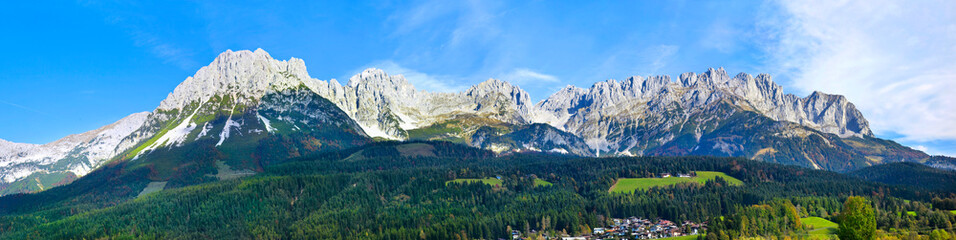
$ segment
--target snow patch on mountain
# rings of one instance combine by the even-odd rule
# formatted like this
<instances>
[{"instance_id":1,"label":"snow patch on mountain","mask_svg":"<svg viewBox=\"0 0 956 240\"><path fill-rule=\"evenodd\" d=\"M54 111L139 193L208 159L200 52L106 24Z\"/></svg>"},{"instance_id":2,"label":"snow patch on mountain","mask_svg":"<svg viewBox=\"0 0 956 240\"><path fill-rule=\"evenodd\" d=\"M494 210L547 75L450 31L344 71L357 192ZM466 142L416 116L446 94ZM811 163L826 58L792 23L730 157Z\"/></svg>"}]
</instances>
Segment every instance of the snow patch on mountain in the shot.
<instances>
[{"instance_id":1,"label":"snow patch on mountain","mask_svg":"<svg viewBox=\"0 0 956 240\"><path fill-rule=\"evenodd\" d=\"M220 138L216 145L217 147L221 145L230 135L232 127L236 127L238 131L239 127L240 129L240 124L232 120L233 114L234 113L236 104L235 103L230 111L230 115L224 125L223 129L220 133Z\"/></svg>"},{"instance_id":2,"label":"snow patch on mountain","mask_svg":"<svg viewBox=\"0 0 956 240\"><path fill-rule=\"evenodd\" d=\"M198 126L192 120L206 102L202 102L189 116L185 118L175 127L169 130L158 139L150 145L144 148L137 156L138 157L142 154L161 147L169 145L178 145L185 141L188 134L194 130Z\"/></svg>"},{"instance_id":3,"label":"snow patch on mountain","mask_svg":"<svg viewBox=\"0 0 956 240\"><path fill-rule=\"evenodd\" d=\"M262 116L257 112L256 115L257 117L266 128L267 132L274 132L275 130L271 125L271 121Z\"/></svg>"}]
</instances>

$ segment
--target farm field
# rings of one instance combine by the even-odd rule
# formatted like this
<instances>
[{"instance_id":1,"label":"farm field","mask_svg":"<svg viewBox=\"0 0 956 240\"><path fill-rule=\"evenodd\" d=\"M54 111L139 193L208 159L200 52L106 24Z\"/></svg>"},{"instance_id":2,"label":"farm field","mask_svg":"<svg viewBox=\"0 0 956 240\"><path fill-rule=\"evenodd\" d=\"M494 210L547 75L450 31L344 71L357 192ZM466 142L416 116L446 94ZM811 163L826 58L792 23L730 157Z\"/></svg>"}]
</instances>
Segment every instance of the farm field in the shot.
<instances>
[{"instance_id":1,"label":"farm field","mask_svg":"<svg viewBox=\"0 0 956 240\"><path fill-rule=\"evenodd\" d=\"M693 177L642 178L624 178L618 179L615 183L608 191L612 193L630 193L637 189L646 190L655 187L663 187L675 185L681 183L686 183L695 182L703 185L706 181L715 179L717 177L721 177L731 185L734 186L738 186L743 184L743 182L724 173L720 172L697 171L697 176Z\"/></svg>"},{"instance_id":2,"label":"farm field","mask_svg":"<svg viewBox=\"0 0 956 240\"><path fill-rule=\"evenodd\" d=\"M805 225L809 225L812 229L808 232L811 238L828 239L833 236L836 231L838 224L828 220L818 217L809 217L805 218L801 218L801 222Z\"/></svg>"}]
</instances>

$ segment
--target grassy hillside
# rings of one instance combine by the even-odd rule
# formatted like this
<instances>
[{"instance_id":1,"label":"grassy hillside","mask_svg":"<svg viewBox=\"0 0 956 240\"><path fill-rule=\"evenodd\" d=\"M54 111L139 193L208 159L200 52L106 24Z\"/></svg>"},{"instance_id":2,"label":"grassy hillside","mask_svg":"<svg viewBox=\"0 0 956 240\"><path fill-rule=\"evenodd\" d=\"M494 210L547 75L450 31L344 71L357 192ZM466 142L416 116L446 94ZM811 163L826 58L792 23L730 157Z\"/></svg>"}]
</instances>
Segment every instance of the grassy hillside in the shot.
<instances>
[{"instance_id":1,"label":"grassy hillside","mask_svg":"<svg viewBox=\"0 0 956 240\"><path fill-rule=\"evenodd\" d=\"M719 177L723 179L728 185L735 186L743 185L743 182L724 173L720 172L697 171L697 176L691 177L681 177L651 178L622 178L617 180L608 191L612 193L630 193L635 191L633 190L646 190L655 187L664 187L676 185L682 183L693 183L704 184L708 181L712 181Z\"/></svg>"},{"instance_id":2,"label":"grassy hillside","mask_svg":"<svg viewBox=\"0 0 956 240\"><path fill-rule=\"evenodd\" d=\"M817 217L808 217L800 219L802 224L806 225L811 229L807 232L812 238L825 239L830 239L831 236L835 237L836 230L838 226L838 224L830 221L823 218Z\"/></svg>"}]
</instances>

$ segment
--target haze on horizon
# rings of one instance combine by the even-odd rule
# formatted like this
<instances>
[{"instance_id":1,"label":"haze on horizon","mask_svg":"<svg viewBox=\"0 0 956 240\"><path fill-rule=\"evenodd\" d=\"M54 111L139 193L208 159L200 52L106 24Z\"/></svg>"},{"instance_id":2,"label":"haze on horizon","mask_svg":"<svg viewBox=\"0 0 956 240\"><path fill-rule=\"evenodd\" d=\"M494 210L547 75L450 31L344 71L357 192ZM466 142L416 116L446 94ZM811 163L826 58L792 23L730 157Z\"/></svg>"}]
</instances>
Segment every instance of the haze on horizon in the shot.
<instances>
[{"instance_id":1,"label":"haze on horizon","mask_svg":"<svg viewBox=\"0 0 956 240\"><path fill-rule=\"evenodd\" d=\"M119 3L95 1L64 1L56 4L12 3L2 10L7 37L0 39L7 53L0 63L3 87L0 91L0 139L17 142L44 143L103 126L132 113L151 110L182 81L224 51L262 48L278 59L304 58L311 77L344 81L367 67L381 68L390 74L404 74L417 88L433 91L456 91L493 77L520 85L536 102L568 84L583 87L608 79L623 79L633 75L671 75L723 67L729 72L768 73L789 92L803 97L815 90L844 95L862 111L877 136L891 139L932 154L956 155L956 95L949 93L956 85L956 3L949 1L863 1L771 2L699 1L604 3L445 1L338 3L285 2L273 4L239 1L226 3L196 2L177 4Z\"/></svg>"}]
</instances>

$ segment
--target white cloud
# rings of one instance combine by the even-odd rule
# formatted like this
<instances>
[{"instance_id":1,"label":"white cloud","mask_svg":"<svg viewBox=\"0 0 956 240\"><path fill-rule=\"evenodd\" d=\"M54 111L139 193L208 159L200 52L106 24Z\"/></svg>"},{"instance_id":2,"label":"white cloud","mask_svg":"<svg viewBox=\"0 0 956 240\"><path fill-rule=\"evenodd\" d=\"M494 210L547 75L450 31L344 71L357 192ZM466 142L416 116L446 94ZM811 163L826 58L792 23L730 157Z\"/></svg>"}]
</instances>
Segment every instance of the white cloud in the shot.
<instances>
[{"instance_id":1,"label":"white cloud","mask_svg":"<svg viewBox=\"0 0 956 240\"><path fill-rule=\"evenodd\" d=\"M550 75L536 72L525 68L519 68L512 71L498 78L505 81L520 85L522 84L537 83L545 82L550 83L560 82L557 77Z\"/></svg>"},{"instance_id":2,"label":"white cloud","mask_svg":"<svg viewBox=\"0 0 956 240\"><path fill-rule=\"evenodd\" d=\"M767 19L758 26L769 42L764 47L770 57L769 69L791 76L790 85L805 93L815 90L846 95L864 114L877 134L901 134L904 140L925 141L956 138L956 94L951 93L956 87L956 13L956 1L842 1L820 0L816 1L779 2L783 17Z\"/></svg>"},{"instance_id":3,"label":"white cloud","mask_svg":"<svg viewBox=\"0 0 956 240\"><path fill-rule=\"evenodd\" d=\"M383 61L376 64L371 65L371 67L382 69L389 75L402 75L413 85L418 89L434 92L456 92L465 89L465 87L455 84L455 78L450 76L439 76L427 74L403 67L392 61Z\"/></svg>"},{"instance_id":4,"label":"white cloud","mask_svg":"<svg viewBox=\"0 0 956 240\"><path fill-rule=\"evenodd\" d=\"M916 145L918 146L914 146L913 148L920 151L927 152L928 150L929 149L925 146L921 145Z\"/></svg>"}]
</instances>

